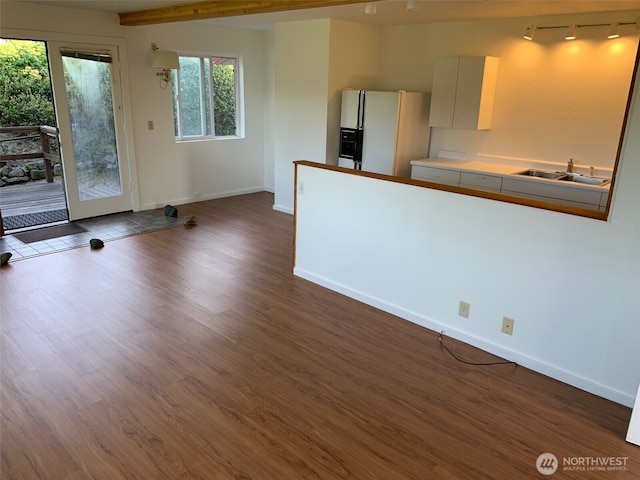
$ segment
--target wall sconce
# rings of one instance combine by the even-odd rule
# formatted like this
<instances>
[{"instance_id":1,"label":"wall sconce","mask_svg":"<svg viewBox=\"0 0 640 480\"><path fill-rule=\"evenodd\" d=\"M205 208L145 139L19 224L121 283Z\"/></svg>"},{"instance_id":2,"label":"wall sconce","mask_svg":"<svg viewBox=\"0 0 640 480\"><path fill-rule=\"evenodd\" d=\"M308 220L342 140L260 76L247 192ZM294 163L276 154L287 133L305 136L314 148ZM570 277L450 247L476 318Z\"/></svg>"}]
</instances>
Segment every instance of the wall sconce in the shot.
<instances>
[{"instance_id":1,"label":"wall sconce","mask_svg":"<svg viewBox=\"0 0 640 480\"><path fill-rule=\"evenodd\" d=\"M156 44L152 44L152 67L163 69L155 74L161 78L161 82L163 82L162 88L166 87L166 86L171 79L171 69L180 69L178 54L174 51L159 50Z\"/></svg>"},{"instance_id":2,"label":"wall sconce","mask_svg":"<svg viewBox=\"0 0 640 480\"><path fill-rule=\"evenodd\" d=\"M365 14L371 15L376 13L376 6L374 2L369 2L365 7L365 11L364 9Z\"/></svg>"}]
</instances>

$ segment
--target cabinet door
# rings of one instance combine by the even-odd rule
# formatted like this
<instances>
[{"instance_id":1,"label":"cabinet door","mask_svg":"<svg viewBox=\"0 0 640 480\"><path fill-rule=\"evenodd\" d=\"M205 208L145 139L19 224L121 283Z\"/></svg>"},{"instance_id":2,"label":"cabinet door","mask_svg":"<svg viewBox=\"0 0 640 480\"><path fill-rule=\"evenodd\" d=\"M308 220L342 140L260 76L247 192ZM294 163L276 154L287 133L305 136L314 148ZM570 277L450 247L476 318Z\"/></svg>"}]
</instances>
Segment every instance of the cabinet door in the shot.
<instances>
[{"instance_id":1,"label":"cabinet door","mask_svg":"<svg viewBox=\"0 0 640 480\"><path fill-rule=\"evenodd\" d=\"M460 129L478 129L485 67L485 57L465 57L460 59L458 70L458 80L456 88L456 93L453 127Z\"/></svg>"},{"instance_id":2,"label":"cabinet door","mask_svg":"<svg viewBox=\"0 0 640 480\"><path fill-rule=\"evenodd\" d=\"M460 58L439 58L435 60L429 120L429 125L433 127L453 127L454 110L456 99L456 87L458 80L458 67Z\"/></svg>"},{"instance_id":3,"label":"cabinet door","mask_svg":"<svg viewBox=\"0 0 640 480\"><path fill-rule=\"evenodd\" d=\"M436 58L432 91L430 119L429 126L473 130L482 130L489 129L491 125L499 58L495 57L461 57L459 58Z\"/></svg>"}]
</instances>

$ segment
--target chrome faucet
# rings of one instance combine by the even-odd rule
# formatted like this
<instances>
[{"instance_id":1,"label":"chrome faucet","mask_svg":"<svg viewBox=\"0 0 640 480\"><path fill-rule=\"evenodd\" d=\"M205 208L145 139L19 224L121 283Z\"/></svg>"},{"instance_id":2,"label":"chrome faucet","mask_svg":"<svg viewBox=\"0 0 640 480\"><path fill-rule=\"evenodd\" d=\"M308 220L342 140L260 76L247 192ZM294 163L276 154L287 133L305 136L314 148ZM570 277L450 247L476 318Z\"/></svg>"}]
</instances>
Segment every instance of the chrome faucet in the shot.
<instances>
[{"instance_id":1,"label":"chrome faucet","mask_svg":"<svg viewBox=\"0 0 640 480\"><path fill-rule=\"evenodd\" d=\"M573 159L570 159L567 166L567 172L571 173L573 172L574 164Z\"/></svg>"}]
</instances>

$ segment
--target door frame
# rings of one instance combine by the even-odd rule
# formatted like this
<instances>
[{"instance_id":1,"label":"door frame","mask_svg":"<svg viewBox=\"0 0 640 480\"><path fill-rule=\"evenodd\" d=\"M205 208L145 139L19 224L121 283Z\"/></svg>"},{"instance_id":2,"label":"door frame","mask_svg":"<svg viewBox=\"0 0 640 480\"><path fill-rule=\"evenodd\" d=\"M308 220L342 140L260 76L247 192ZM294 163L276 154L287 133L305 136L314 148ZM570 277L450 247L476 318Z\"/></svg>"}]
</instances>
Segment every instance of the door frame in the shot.
<instances>
[{"instance_id":1,"label":"door frame","mask_svg":"<svg viewBox=\"0 0 640 480\"><path fill-rule=\"evenodd\" d=\"M133 211L141 211L137 174L133 127L132 106L132 100L130 92L128 61L126 42L123 38L95 36L15 29L3 29L2 35L11 38L49 42L72 43L99 50L105 46L117 47L120 65L120 90L122 109L122 116L123 124L121 128L124 136L119 143L119 152L128 158L128 169L120 174L127 177L130 188L131 207ZM72 220L77 219L72 213L70 208L69 215ZM122 185L124 191L125 185Z\"/></svg>"}]
</instances>

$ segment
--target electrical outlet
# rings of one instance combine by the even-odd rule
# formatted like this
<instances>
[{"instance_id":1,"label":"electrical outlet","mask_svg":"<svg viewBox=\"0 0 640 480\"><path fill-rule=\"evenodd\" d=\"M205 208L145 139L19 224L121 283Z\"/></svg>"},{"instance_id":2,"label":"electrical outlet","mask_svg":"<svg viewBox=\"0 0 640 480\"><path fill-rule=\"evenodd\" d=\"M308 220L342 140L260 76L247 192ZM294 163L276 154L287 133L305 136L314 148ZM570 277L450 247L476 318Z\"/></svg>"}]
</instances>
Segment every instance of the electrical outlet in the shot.
<instances>
[{"instance_id":1,"label":"electrical outlet","mask_svg":"<svg viewBox=\"0 0 640 480\"><path fill-rule=\"evenodd\" d=\"M503 317L502 330L501 328L502 333L509 334L507 335L512 335L514 326L515 320L507 317Z\"/></svg>"},{"instance_id":2,"label":"electrical outlet","mask_svg":"<svg viewBox=\"0 0 640 480\"><path fill-rule=\"evenodd\" d=\"M458 315L465 318L469 318L470 310L470 305L469 303L464 301L460 301L459 304L459 308Z\"/></svg>"}]
</instances>

